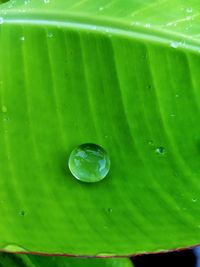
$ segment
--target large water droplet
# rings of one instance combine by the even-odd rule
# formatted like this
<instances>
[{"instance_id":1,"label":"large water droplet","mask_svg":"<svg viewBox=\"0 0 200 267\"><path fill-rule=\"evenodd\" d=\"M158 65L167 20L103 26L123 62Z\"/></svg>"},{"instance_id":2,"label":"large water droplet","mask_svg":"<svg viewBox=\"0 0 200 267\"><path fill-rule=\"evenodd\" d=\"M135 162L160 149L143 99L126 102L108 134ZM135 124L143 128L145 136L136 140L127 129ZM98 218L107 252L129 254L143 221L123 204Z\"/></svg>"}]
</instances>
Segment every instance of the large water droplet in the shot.
<instances>
[{"instance_id":1,"label":"large water droplet","mask_svg":"<svg viewBox=\"0 0 200 267\"><path fill-rule=\"evenodd\" d=\"M105 178L109 171L110 167L110 160L108 155L105 150L101 147L95 144L91 144L90 143L86 144L83 144L74 149L71 153L69 159L69 163L68 161L69 168L74 177L81 181L90 183L95 182L97 182Z\"/></svg>"}]
</instances>

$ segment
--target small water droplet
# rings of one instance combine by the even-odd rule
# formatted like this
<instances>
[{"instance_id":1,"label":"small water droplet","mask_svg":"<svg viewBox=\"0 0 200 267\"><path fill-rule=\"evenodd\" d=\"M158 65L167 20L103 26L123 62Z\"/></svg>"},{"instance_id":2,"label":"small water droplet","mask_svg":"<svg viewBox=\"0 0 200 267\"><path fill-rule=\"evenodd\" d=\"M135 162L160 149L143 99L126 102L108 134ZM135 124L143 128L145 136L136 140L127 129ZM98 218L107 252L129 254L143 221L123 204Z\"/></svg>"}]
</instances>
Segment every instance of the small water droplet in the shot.
<instances>
[{"instance_id":1,"label":"small water droplet","mask_svg":"<svg viewBox=\"0 0 200 267\"><path fill-rule=\"evenodd\" d=\"M27 5L30 3L30 0L24 0L24 4Z\"/></svg>"},{"instance_id":2,"label":"small water droplet","mask_svg":"<svg viewBox=\"0 0 200 267\"><path fill-rule=\"evenodd\" d=\"M187 21L191 20L191 18L192 17L188 16L186 18Z\"/></svg>"},{"instance_id":3,"label":"small water droplet","mask_svg":"<svg viewBox=\"0 0 200 267\"><path fill-rule=\"evenodd\" d=\"M99 7L99 11L102 11L104 8L103 7Z\"/></svg>"},{"instance_id":4,"label":"small water droplet","mask_svg":"<svg viewBox=\"0 0 200 267\"><path fill-rule=\"evenodd\" d=\"M44 0L44 3L47 4L51 1L49 0Z\"/></svg>"},{"instance_id":5,"label":"small water droplet","mask_svg":"<svg viewBox=\"0 0 200 267\"><path fill-rule=\"evenodd\" d=\"M177 48L179 46L179 42L174 41L170 43L170 46L173 48Z\"/></svg>"},{"instance_id":6,"label":"small water droplet","mask_svg":"<svg viewBox=\"0 0 200 267\"><path fill-rule=\"evenodd\" d=\"M194 204L197 200L197 198L192 198L192 202L194 202Z\"/></svg>"},{"instance_id":7,"label":"small water droplet","mask_svg":"<svg viewBox=\"0 0 200 267\"><path fill-rule=\"evenodd\" d=\"M48 32L47 35L48 38L52 38L53 37L53 33L52 32Z\"/></svg>"},{"instance_id":8,"label":"small water droplet","mask_svg":"<svg viewBox=\"0 0 200 267\"><path fill-rule=\"evenodd\" d=\"M175 27L177 26L177 23L173 22L170 22L166 24L166 26Z\"/></svg>"},{"instance_id":9,"label":"small water droplet","mask_svg":"<svg viewBox=\"0 0 200 267\"><path fill-rule=\"evenodd\" d=\"M163 147L160 147L156 148L156 153L160 155L163 155L165 152L165 148Z\"/></svg>"},{"instance_id":10,"label":"small water droplet","mask_svg":"<svg viewBox=\"0 0 200 267\"><path fill-rule=\"evenodd\" d=\"M23 37L22 35L20 38L21 41L24 41L25 39L24 35Z\"/></svg>"},{"instance_id":11,"label":"small water droplet","mask_svg":"<svg viewBox=\"0 0 200 267\"><path fill-rule=\"evenodd\" d=\"M9 117L5 116L3 119L3 121L8 122L10 120Z\"/></svg>"},{"instance_id":12,"label":"small water droplet","mask_svg":"<svg viewBox=\"0 0 200 267\"><path fill-rule=\"evenodd\" d=\"M142 59L147 59L148 56L147 53L143 53L145 54L142 54Z\"/></svg>"},{"instance_id":13,"label":"small water droplet","mask_svg":"<svg viewBox=\"0 0 200 267\"><path fill-rule=\"evenodd\" d=\"M106 211L108 213L112 213L113 211L113 209L111 208L107 208Z\"/></svg>"},{"instance_id":14,"label":"small water droplet","mask_svg":"<svg viewBox=\"0 0 200 267\"><path fill-rule=\"evenodd\" d=\"M4 22L4 21L3 17L0 17L0 24L3 24Z\"/></svg>"},{"instance_id":15,"label":"small water droplet","mask_svg":"<svg viewBox=\"0 0 200 267\"><path fill-rule=\"evenodd\" d=\"M173 174L174 177L178 177L179 176L177 172L174 171Z\"/></svg>"},{"instance_id":16,"label":"small water droplet","mask_svg":"<svg viewBox=\"0 0 200 267\"><path fill-rule=\"evenodd\" d=\"M145 24L146 29L147 28L150 28L151 27L150 23L149 23Z\"/></svg>"},{"instance_id":17,"label":"small water droplet","mask_svg":"<svg viewBox=\"0 0 200 267\"><path fill-rule=\"evenodd\" d=\"M71 153L69 159L68 165L70 170L74 177L81 181L90 183L95 182L97 182L105 178L109 171L110 167L110 160L108 155L104 149L98 145L89 143L87 144L83 144L74 149Z\"/></svg>"},{"instance_id":18,"label":"small water droplet","mask_svg":"<svg viewBox=\"0 0 200 267\"><path fill-rule=\"evenodd\" d=\"M152 146L154 144L152 140L150 140L149 139L148 144Z\"/></svg>"},{"instance_id":19,"label":"small water droplet","mask_svg":"<svg viewBox=\"0 0 200 267\"><path fill-rule=\"evenodd\" d=\"M23 210L19 212L19 215L23 217L24 216L26 215L26 212Z\"/></svg>"},{"instance_id":20,"label":"small water droplet","mask_svg":"<svg viewBox=\"0 0 200 267\"><path fill-rule=\"evenodd\" d=\"M192 25L188 25L190 26L185 27L186 32L187 31L191 29Z\"/></svg>"},{"instance_id":21,"label":"small water droplet","mask_svg":"<svg viewBox=\"0 0 200 267\"><path fill-rule=\"evenodd\" d=\"M192 7L188 7L186 10L187 13L192 13L193 11Z\"/></svg>"},{"instance_id":22,"label":"small water droplet","mask_svg":"<svg viewBox=\"0 0 200 267\"><path fill-rule=\"evenodd\" d=\"M7 108L4 104L2 107L2 112L5 113L7 112Z\"/></svg>"},{"instance_id":23,"label":"small water droplet","mask_svg":"<svg viewBox=\"0 0 200 267\"><path fill-rule=\"evenodd\" d=\"M132 21L130 25L133 26L138 26L140 23L136 21L133 21L133 23Z\"/></svg>"}]
</instances>

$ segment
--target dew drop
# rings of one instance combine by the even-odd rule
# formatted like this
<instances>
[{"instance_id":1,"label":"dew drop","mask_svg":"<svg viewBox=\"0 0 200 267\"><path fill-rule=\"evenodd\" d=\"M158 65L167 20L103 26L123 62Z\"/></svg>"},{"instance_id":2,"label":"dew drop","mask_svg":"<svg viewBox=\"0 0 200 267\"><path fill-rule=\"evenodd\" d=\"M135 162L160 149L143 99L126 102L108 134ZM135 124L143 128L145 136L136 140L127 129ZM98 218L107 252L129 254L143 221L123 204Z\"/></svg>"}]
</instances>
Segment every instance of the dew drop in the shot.
<instances>
[{"instance_id":1,"label":"dew drop","mask_svg":"<svg viewBox=\"0 0 200 267\"><path fill-rule=\"evenodd\" d=\"M177 48L179 46L179 42L174 41L170 43L170 46L173 48Z\"/></svg>"},{"instance_id":2,"label":"dew drop","mask_svg":"<svg viewBox=\"0 0 200 267\"><path fill-rule=\"evenodd\" d=\"M197 200L197 198L192 198L192 202L194 202L194 204Z\"/></svg>"},{"instance_id":3,"label":"dew drop","mask_svg":"<svg viewBox=\"0 0 200 267\"><path fill-rule=\"evenodd\" d=\"M48 38L52 38L53 37L53 33L52 32L48 32L47 35Z\"/></svg>"},{"instance_id":4,"label":"dew drop","mask_svg":"<svg viewBox=\"0 0 200 267\"><path fill-rule=\"evenodd\" d=\"M24 5L28 5L30 2L30 0L25 0L24 3Z\"/></svg>"},{"instance_id":5,"label":"dew drop","mask_svg":"<svg viewBox=\"0 0 200 267\"><path fill-rule=\"evenodd\" d=\"M156 150L155 150L157 154L162 155L165 153L165 148L163 147L157 147Z\"/></svg>"},{"instance_id":6,"label":"dew drop","mask_svg":"<svg viewBox=\"0 0 200 267\"><path fill-rule=\"evenodd\" d=\"M77 147L71 152L68 163L69 168L73 176L77 179L81 181L90 183L97 182L105 178L109 171L110 167L110 160L108 155L104 149L98 145L94 144L86 143L88 144L83 144Z\"/></svg>"},{"instance_id":7,"label":"dew drop","mask_svg":"<svg viewBox=\"0 0 200 267\"><path fill-rule=\"evenodd\" d=\"M150 23L149 23L145 24L146 29L147 28L150 28L151 24L150 26Z\"/></svg>"},{"instance_id":8,"label":"dew drop","mask_svg":"<svg viewBox=\"0 0 200 267\"><path fill-rule=\"evenodd\" d=\"M19 215L23 217L24 216L26 215L26 212L23 210L19 212Z\"/></svg>"},{"instance_id":9,"label":"dew drop","mask_svg":"<svg viewBox=\"0 0 200 267\"><path fill-rule=\"evenodd\" d=\"M3 121L8 122L10 120L9 117L5 116L3 119Z\"/></svg>"},{"instance_id":10,"label":"dew drop","mask_svg":"<svg viewBox=\"0 0 200 267\"><path fill-rule=\"evenodd\" d=\"M148 144L152 146L153 145L153 141L151 139L150 141L149 139Z\"/></svg>"},{"instance_id":11,"label":"dew drop","mask_svg":"<svg viewBox=\"0 0 200 267\"><path fill-rule=\"evenodd\" d=\"M141 23L137 21L134 21L129 24L132 26L139 26Z\"/></svg>"},{"instance_id":12,"label":"dew drop","mask_svg":"<svg viewBox=\"0 0 200 267\"><path fill-rule=\"evenodd\" d=\"M113 209L111 208L107 208L106 211L108 213L112 213L113 211Z\"/></svg>"},{"instance_id":13,"label":"dew drop","mask_svg":"<svg viewBox=\"0 0 200 267\"><path fill-rule=\"evenodd\" d=\"M99 7L99 11L102 11L104 8L103 7Z\"/></svg>"},{"instance_id":14,"label":"dew drop","mask_svg":"<svg viewBox=\"0 0 200 267\"><path fill-rule=\"evenodd\" d=\"M193 11L192 7L188 7L186 10L187 13L192 13Z\"/></svg>"},{"instance_id":15,"label":"dew drop","mask_svg":"<svg viewBox=\"0 0 200 267\"><path fill-rule=\"evenodd\" d=\"M24 35L23 37L22 35L20 38L21 41L24 41L25 39Z\"/></svg>"},{"instance_id":16,"label":"dew drop","mask_svg":"<svg viewBox=\"0 0 200 267\"><path fill-rule=\"evenodd\" d=\"M44 3L47 4L51 1L49 0L44 0Z\"/></svg>"}]
</instances>

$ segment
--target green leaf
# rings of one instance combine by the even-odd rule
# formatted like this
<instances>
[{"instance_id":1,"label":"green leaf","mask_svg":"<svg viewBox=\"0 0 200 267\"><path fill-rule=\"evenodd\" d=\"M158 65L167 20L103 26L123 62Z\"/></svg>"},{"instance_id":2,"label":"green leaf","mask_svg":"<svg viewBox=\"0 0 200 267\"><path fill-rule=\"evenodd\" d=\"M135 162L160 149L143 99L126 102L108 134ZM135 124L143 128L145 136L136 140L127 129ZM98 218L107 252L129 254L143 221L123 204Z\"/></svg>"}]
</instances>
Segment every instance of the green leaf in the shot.
<instances>
[{"instance_id":1,"label":"green leaf","mask_svg":"<svg viewBox=\"0 0 200 267\"><path fill-rule=\"evenodd\" d=\"M93 267L133 267L133 264L132 264L130 259L122 258L77 258L48 256L44 257L35 255L24 255L5 253L0 253L0 266L3 267L46 267L44 266L53 267L86 267L84 266Z\"/></svg>"},{"instance_id":2,"label":"green leaf","mask_svg":"<svg viewBox=\"0 0 200 267\"><path fill-rule=\"evenodd\" d=\"M0 146L0 249L7 251L20 251L46 253L82 255L122 255L179 248L198 244L200 239L200 129L199 125L200 105L200 41L199 37L200 23L200 2L196 0L183 1L177 0L158 1L136 0L117 0L113 1L97 0L76 1L72 0L29 1L19 0L12 0L0 6ZM68 158L74 148L85 143L95 143L107 151L111 162L110 172L106 178L99 183L87 184L77 181L71 174L68 168Z\"/></svg>"}]
</instances>

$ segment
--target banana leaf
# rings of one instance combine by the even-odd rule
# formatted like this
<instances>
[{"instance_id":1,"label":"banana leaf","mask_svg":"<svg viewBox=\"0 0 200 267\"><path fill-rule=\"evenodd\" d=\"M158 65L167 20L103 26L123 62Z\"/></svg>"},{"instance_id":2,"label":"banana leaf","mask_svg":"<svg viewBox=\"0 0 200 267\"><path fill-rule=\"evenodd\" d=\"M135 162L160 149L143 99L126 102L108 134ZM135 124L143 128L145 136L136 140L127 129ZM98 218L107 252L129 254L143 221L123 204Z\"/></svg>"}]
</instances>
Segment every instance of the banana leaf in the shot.
<instances>
[{"instance_id":1,"label":"banana leaf","mask_svg":"<svg viewBox=\"0 0 200 267\"><path fill-rule=\"evenodd\" d=\"M0 253L0 266L3 267L46 267L44 266L52 267L86 267L84 266L93 267L133 267L133 265L129 259L123 258L79 258L73 257L75 258L65 257L49 256L43 257L45 256L31 255L25 255L6 253Z\"/></svg>"},{"instance_id":2,"label":"banana leaf","mask_svg":"<svg viewBox=\"0 0 200 267\"><path fill-rule=\"evenodd\" d=\"M1 1L0 10L0 247L1 251L90 256L125 256L139 253L163 251L197 245L200 241L200 41L200 2L196 0L183 1L179 0L97 0L12 0ZM71 151L76 147L86 143L97 144L106 150L110 158L111 166L107 177L100 182L90 184L81 182L74 178L68 167L68 162Z\"/></svg>"}]
</instances>

